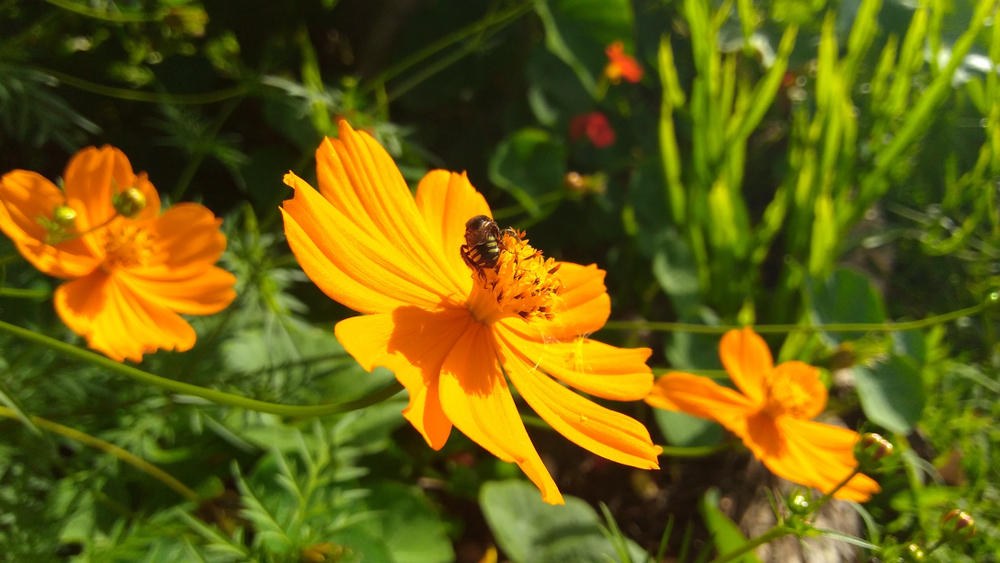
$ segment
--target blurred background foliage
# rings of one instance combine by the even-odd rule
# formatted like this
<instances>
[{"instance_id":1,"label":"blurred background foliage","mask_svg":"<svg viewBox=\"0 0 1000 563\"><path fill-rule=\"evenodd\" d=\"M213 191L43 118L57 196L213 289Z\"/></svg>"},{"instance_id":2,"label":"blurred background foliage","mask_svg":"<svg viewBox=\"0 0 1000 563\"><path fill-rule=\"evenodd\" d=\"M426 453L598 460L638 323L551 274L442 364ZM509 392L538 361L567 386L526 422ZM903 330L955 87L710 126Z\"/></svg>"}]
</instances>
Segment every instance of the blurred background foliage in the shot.
<instances>
[{"instance_id":1,"label":"blurred background foliage","mask_svg":"<svg viewBox=\"0 0 1000 563\"><path fill-rule=\"evenodd\" d=\"M533 245L558 258L606 268L613 320L596 337L619 345L651 347L654 372L681 369L723 378L715 348L725 324L780 324L766 335L780 360L801 359L824 367L832 388L830 410L852 427L881 430L903 451L879 477L885 491L866 506L866 540L888 561L912 542L930 546L942 536L933 523L954 506L973 514L981 533L966 547L944 545L927 559L977 561L1000 552L997 314L990 306L1000 285L1000 85L1000 28L993 0L711 0L314 0L246 3L215 0L0 0L0 170L27 169L57 179L72 152L86 145L114 144L155 183L165 201L199 200L224 218L229 245L222 265L239 276L238 300L215 317L192 319L200 340L190 353L147 355L141 368L159 375L273 402L304 404L345 402L379 389L393 377L382 369L367 375L333 338L332 323L351 314L308 283L283 240L278 204L291 195L280 179L289 169L312 181L315 147L344 118L385 145L413 186L429 169L465 170L503 223L527 229ZM536 491L510 479L520 475L455 432L442 452L432 452L401 418L402 396L356 413L311 420L288 419L218 406L138 384L2 334L0 360L0 561L480 561L495 544L511 562L644 560L648 553L686 553L693 534L723 547L725 519L706 490L731 479L733 453L692 461L662 458L663 471L646 474L603 463L563 441L526 413L534 438L564 491L578 496L561 512L541 504ZM83 342L59 323L48 298L57 282L32 270L3 239L0 318L77 345ZM684 415L619 404L649 425L659 443L682 447L714 446L724 441L720 427ZM606 48L617 40L647 71L638 83L608 80ZM885 326L955 312L941 322ZM866 323L847 332L810 326ZM689 532L670 535L673 518Z\"/></svg>"}]
</instances>

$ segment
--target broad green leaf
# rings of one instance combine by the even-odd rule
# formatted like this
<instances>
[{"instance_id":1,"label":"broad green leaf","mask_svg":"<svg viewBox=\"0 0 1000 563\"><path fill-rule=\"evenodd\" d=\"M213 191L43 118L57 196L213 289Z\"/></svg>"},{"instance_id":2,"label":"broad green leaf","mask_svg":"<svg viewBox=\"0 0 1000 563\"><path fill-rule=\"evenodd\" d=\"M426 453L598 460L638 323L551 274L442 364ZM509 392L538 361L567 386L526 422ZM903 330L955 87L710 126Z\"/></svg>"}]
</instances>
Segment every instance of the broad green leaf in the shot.
<instances>
[{"instance_id":1,"label":"broad green leaf","mask_svg":"<svg viewBox=\"0 0 1000 563\"><path fill-rule=\"evenodd\" d=\"M617 561L613 546L600 529L600 516L585 502L577 497L565 496L565 506L553 506L544 502L538 489L526 481L512 480L484 483L480 493L480 505L498 545L513 563L561 563L567 561L590 563ZM629 550L633 558L645 552L630 542Z\"/></svg>"},{"instance_id":2,"label":"broad green leaf","mask_svg":"<svg viewBox=\"0 0 1000 563\"><path fill-rule=\"evenodd\" d=\"M368 507L380 511L381 534L379 536L385 541L396 563L448 563L456 558L444 524L437 512L420 489L386 481L373 488L371 494L366 500Z\"/></svg>"},{"instance_id":3,"label":"broad green leaf","mask_svg":"<svg viewBox=\"0 0 1000 563\"><path fill-rule=\"evenodd\" d=\"M855 366L853 370L862 407L866 415L871 421L897 433L908 434L919 419L925 403L925 394L920 365L912 358L891 354L886 361L877 363L873 366Z\"/></svg>"},{"instance_id":4,"label":"broad green leaf","mask_svg":"<svg viewBox=\"0 0 1000 563\"><path fill-rule=\"evenodd\" d=\"M670 299L678 318L686 320L697 317L699 308L701 307L700 286L695 264L689 248L683 239L673 230L669 230L661 235L653 259L653 273L661 287ZM637 217L640 212L637 208Z\"/></svg>"},{"instance_id":5,"label":"broad green leaf","mask_svg":"<svg viewBox=\"0 0 1000 563\"><path fill-rule=\"evenodd\" d=\"M882 297L863 274L847 268L839 268L822 282L813 280L807 286L810 302L810 313L815 324L854 323L885 323L885 311ZM859 339L865 335L861 332L830 332L821 334L828 345L836 345L847 341Z\"/></svg>"},{"instance_id":6,"label":"broad green leaf","mask_svg":"<svg viewBox=\"0 0 1000 563\"><path fill-rule=\"evenodd\" d=\"M706 492L699 504L699 510L710 533L718 553L722 555L733 552L745 544L748 540L735 523L718 508L720 493L718 489L713 487ZM761 563L752 550L732 560L736 563Z\"/></svg>"},{"instance_id":7,"label":"broad green leaf","mask_svg":"<svg viewBox=\"0 0 1000 563\"><path fill-rule=\"evenodd\" d=\"M680 447L691 447L712 446L718 444L722 440L723 430L719 424L713 421L703 419L681 412L677 412L660 409L654 409L654 415L658 426L670 445Z\"/></svg>"},{"instance_id":8,"label":"broad green leaf","mask_svg":"<svg viewBox=\"0 0 1000 563\"><path fill-rule=\"evenodd\" d=\"M515 197L532 216L539 216L542 212L539 201L539 197L563 190L563 180L566 173L566 149L547 132L539 129L524 128L507 137L498 147L490 162L489 173L492 182Z\"/></svg>"}]
</instances>

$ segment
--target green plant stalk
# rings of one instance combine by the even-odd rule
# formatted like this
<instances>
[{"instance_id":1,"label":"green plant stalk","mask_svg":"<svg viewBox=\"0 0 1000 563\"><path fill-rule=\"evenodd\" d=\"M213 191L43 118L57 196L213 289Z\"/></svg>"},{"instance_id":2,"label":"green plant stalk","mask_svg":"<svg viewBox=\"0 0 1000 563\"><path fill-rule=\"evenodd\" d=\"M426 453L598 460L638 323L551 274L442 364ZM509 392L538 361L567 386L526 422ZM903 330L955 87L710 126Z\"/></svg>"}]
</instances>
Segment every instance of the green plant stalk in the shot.
<instances>
[{"instance_id":1,"label":"green plant stalk","mask_svg":"<svg viewBox=\"0 0 1000 563\"><path fill-rule=\"evenodd\" d=\"M214 403L282 416L297 417L316 417L342 413L361 409L384 401L402 390L401 384L394 382L382 389L362 398L344 403L308 406L285 405L251 399L157 376L97 354L23 328L0 321L0 330L22 339L44 346L66 356L104 368L124 377L179 393L195 396Z\"/></svg>"},{"instance_id":2,"label":"green plant stalk","mask_svg":"<svg viewBox=\"0 0 1000 563\"><path fill-rule=\"evenodd\" d=\"M777 334L795 331L812 332L896 332L920 329L951 321L959 318L978 314L993 304L992 300L974 306L944 314L933 316L920 320L897 323L841 323L822 325L802 325L790 324L756 325L752 326L753 330L760 334ZM723 334L728 331L746 328L742 325L705 325L675 322L619 321L610 321L604 324L604 329L621 330L639 329L672 332L687 332L699 334Z\"/></svg>"},{"instance_id":3,"label":"green plant stalk","mask_svg":"<svg viewBox=\"0 0 1000 563\"><path fill-rule=\"evenodd\" d=\"M457 42L482 32L493 26L505 26L532 10L532 1L526 3L506 11L495 14L450 34L431 44L389 68L359 90L363 94L367 94L373 91L381 89L387 81L404 72L412 66Z\"/></svg>"},{"instance_id":4,"label":"green plant stalk","mask_svg":"<svg viewBox=\"0 0 1000 563\"><path fill-rule=\"evenodd\" d=\"M753 539L749 540L737 549L727 554L721 555L709 563L725 563L734 559L760 546L792 533L783 523L779 523L760 536Z\"/></svg>"},{"instance_id":5,"label":"green plant stalk","mask_svg":"<svg viewBox=\"0 0 1000 563\"><path fill-rule=\"evenodd\" d=\"M21 298L44 299L51 295L51 291L39 289L38 290L3 287L0 287L0 296L15 298Z\"/></svg>"},{"instance_id":6,"label":"green plant stalk","mask_svg":"<svg viewBox=\"0 0 1000 563\"><path fill-rule=\"evenodd\" d=\"M109 22L118 23L149 22L161 21L166 13L164 12L153 14L139 14L115 12L95 9L69 0L46 0L48 3L68 11L81 15Z\"/></svg>"},{"instance_id":7,"label":"green plant stalk","mask_svg":"<svg viewBox=\"0 0 1000 563\"><path fill-rule=\"evenodd\" d=\"M180 94L158 93L113 87L95 83L56 71L43 68L36 67L32 70L48 75L69 86L96 94L119 99L131 101L162 104L195 105L214 103L246 94L250 89L248 85L243 85L202 94Z\"/></svg>"},{"instance_id":8,"label":"green plant stalk","mask_svg":"<svg viewBox=\"0 0 1000 563\"><path fill-rule=\"evenodd\" d=\"M36 426L95 448L112 455L141 471L157 479L191 502L198 502L202 499L199 495L172 476L157 467L119 447L90 435L69 427L32 415L29 420ZM7 407L0 407L0 416L13 419L19 419L17 413Z\"/></svg>"},{"instance_id":9,"label":"green plant stalk","mask_svg":"<svg viewBox=\"0 0 1000 563\"><path fill-rule=\"evenodd\" d=\"M824 494L818 499L810 505L810 509L809 513L812 514L819 510L819 509L833 498L835 493L845 486L853 478L860 473L860 467L856 467L847 477L840 482L832 489Z\"/></svg>"},{"instance_id":10,"label":"green plant stalk","mask_svg":"<svg viewBox=\"0 0 1000 563\"><path fill-rule=\"evenodd\" d=\"M181 176L171 195L175 202L180 202L201 164L207 155L206 151L203 149L195 151L188 163ZM245 92L228 101L217 116L211 128L207 133L209 137L216 137L224 124L242 100Z\"/></svg>"},{"instance_id":11,"label":"green plant stalk","mask_svg":"<svg viewBox=\"0 0 1000 563\"><path fill-rule=\"evenodd\" d=\"M729 449L740 442L736 440L732 440L711 446L685 447L660 446L663 450L660 456L665 457L688 458L697 458L708 457Z\"/></svg>"}]
</instances>

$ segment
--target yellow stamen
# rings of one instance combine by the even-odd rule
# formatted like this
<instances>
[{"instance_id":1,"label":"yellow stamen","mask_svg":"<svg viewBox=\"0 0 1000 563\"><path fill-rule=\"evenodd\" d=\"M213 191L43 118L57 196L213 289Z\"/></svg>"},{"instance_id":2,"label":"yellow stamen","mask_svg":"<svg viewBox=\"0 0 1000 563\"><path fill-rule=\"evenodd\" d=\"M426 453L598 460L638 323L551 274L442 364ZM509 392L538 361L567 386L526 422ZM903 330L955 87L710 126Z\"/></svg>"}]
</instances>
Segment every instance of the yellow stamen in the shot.
<instances>
[{"instance_id":1,"label":"yellow stamen","mask_svg":"<svg viewBox=\"0 0 1000 563\"><path fill-rule=\"evenodd\" d=\"M465 303L476 319L488 326L503 318L518 316L528 322L537 318L552 319L562 287L557 271L559 267L553 258L545 259L541 252L530 246L527 239L508 230L501 234L500 253L495 268L484 268L481 272L471 272L474 282L472 293Z\"/></svg>"},{"instance_id":2,"label":"yellow stamen","mask_svg":"<svg viewBox=\"0 0 1000 563\"><path fill-rule=\"evenodd\" d=\"M104 233L105 239L105 258L101 266L105 271L110 272L120 267L126 268L146 265L153 251L154 236L136 224L130 223L121 223L108 226Z\"/></svg>"},{"instance_id":3,"label":"yellow stamen","mask_svg":"<svg viewBox=\"0 0 1000 563\"><path fill-rule=\"evenodd\" d=\"M773 371L766 375L764 383L767 397L764 411L773 416L777 416L783 414L802 419L808 418L808 407L815 401L809 391L787 373L779 371Z\"/></svg>"}]
</instances>

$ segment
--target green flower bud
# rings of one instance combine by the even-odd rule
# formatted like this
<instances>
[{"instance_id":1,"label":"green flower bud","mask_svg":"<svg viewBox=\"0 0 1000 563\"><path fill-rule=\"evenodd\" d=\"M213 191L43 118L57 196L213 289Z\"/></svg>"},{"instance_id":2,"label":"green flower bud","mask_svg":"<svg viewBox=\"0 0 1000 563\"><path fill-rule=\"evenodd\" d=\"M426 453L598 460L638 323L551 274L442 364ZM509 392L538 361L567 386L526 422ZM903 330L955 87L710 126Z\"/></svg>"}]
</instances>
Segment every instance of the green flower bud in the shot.
<instances>
[{"instance_id":1,"label":"green flower bud","mask_svg":"<svg viewBox=\"0 0 1000 563\"><path fill-rule=\"evenodd\" d=\"M53 222L65 229L69 229L74 227L77 213L73 208L65 205L60 205L55 208L53 214Z\"/></svg>"},{"instance_id":2,"label":"green flower bud","mask_svg":"<svg viewBox=\"0 0 1000 563\"><path fill-rule=\"evenodd\" d=\"M908 562L917 563L922 563L925 559L925 553L920 545L911 542L904 546L903 555L903 559Z\"/></svg>"},{"instance_id":3,"label":"green flower bud","mask_svg":"<svg viewBox=\"0 0 1000 563\"><path fill-rule=\"evenodd\" d=\"M812 509L810 499L806 495L799 492L794 492L786 501L788 507L790 512L797 515L804 515L809 513Z\"/></svg>"},{"instance_id":4,"label":"green flower bud","mask_svg":"<svg viewBox=\"0 0 1000 563\"><path fill-rule=\"evenodd\" d=\"M855 456L862 468L870 467L877 464L877 462L893 454L893 445L887 440L877 433L867 433L862 436L855 449Z\"/></svg>"},{"instance_id":5,"label":"green flower bud","mask_svg":"<svg viewBox=\"0 0 1000 563\"><path fill-rule=\"evenodd\" d=\"M113 205L115 209L119 214L128 218L134 218L146 207L147 201L145 195L134 187L117 194L113 198Z\"/></svg>"},{"instance_id":6,"label":"green flower bud","mask_svg":"<svg viewBox=\"0 0 1000 563\"><path fill-rule=\"evenodd\" d=\"M958 509L953 509L942 517L942 533L944 537L957 543L964 543L969 541L976 533L976 528L974 519L967 513Z\"/></svg>"}]
</instances>

